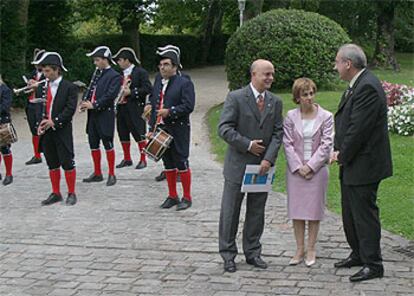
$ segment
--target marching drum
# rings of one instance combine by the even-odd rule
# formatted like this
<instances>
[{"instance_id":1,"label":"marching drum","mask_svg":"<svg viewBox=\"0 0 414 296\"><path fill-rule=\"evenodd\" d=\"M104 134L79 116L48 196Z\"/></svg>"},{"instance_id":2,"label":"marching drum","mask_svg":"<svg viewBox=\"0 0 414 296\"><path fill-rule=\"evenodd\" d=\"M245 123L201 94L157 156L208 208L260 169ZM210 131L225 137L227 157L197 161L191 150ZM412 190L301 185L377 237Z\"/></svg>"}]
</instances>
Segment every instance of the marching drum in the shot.
<instances>
[{"instance_id":1,"label":"marching drum","mask_svg":"<svg viewBox=\"0 0 414 296\"><path fill-rule=\"evenodd\" d=\"M0 147L1 147L17 142L17 135L15 130L12 124L10 123L6 123L4 124L0 124Z\"/></svg>"},{"instance_id":2,"label":"marching drum","mask_svg":"<svg viewBox=\"0 0 414 296\"><path fill-rule=\"evenodd\" d=\"M144 149L144 152L152 159L156 162L160 160L165 152L169 147L171 142L173 139L173 137L162 129L158 129L154 136L153 136Z\"/></svg>"}]
</instances>

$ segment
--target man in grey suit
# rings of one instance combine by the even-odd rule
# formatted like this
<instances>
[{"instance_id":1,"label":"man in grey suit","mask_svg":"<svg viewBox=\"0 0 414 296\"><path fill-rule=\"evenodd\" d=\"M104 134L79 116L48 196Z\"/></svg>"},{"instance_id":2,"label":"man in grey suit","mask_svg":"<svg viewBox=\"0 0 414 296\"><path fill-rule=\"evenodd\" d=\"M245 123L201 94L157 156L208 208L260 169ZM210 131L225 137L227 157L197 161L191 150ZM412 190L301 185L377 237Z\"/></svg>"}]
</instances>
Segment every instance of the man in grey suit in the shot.
<instances>
[{"instance_id":1,"label":"man in grey suit","mask_svg":"<svg viewBox=\"0 0 414 296\"><path fill-rule=\"evenodd\" d=\"M241 185L247 163L261 165L260 174L265 174L274 163L282 141L283 132L282 125L282 104L281 99L272 94L269 90L273 81L274 68L271 62L259 59L253 62L251 66L251 83L245 87L231 92L227 96L221 116L218 128L219 135L229 144L225 160L223 173L225 178L221 208L219 230L219 251L224 261L224 270L228 272L236 272L236 266L234 260L237 254L236 238L239 221L241 204L245 194L241 192ZM268 193L247 193L246 216L243 231L243 248L247 263L263 269L267 268L267 264L260 257L262 248L260 241L264 226L265 205Z\"/></svg>"}]
</instances>

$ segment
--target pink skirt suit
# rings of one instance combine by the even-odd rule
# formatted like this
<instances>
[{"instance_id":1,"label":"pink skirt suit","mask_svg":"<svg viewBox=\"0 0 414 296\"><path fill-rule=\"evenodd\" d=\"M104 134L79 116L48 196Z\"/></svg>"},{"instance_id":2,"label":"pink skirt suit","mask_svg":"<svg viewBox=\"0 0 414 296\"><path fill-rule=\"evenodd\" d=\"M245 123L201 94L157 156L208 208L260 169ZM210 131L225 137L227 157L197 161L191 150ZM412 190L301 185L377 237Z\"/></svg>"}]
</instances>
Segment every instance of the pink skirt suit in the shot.
<instances>
[{"instance_id":1,"label":"pink skirt suit","mask_svg":"<svg viewBox=\"0 0 414 296\"><path fill-rule=\"evenodd\" d=\"M328 164L333 142L333 114L319 106L317 114L313 122L313 126L310 135L306 138L311 141L310 159L304 160L304 144L305 140L300 108L294 109L289 111L284 121L284 136L283 141L285 154L287 162L286 179L288 202L288 218L298 220L322 220L324 216L326 193L328 182ZM299 168L306 163L314 171L314 175L309 181L298 174Z\"/></svg>"}]
</instances>

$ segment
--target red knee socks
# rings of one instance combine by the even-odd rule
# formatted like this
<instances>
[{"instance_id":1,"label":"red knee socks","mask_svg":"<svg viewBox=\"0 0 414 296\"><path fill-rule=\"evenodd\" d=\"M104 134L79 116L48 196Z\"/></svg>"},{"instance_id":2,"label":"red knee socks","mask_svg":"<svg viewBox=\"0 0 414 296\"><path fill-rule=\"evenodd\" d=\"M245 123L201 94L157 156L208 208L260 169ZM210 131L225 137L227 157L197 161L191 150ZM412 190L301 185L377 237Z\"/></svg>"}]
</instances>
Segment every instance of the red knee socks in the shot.
<instances>
[{"instance_id":1,"label":"red knee socks","mask_svg":"<svg viewBox=\"0 0 414 296\"><path fill-rule=\"evenodd\" d=\"M140 161L142 162L146 162L146 155L143 150L146 146L147 145L147 141L145 140L138 142L138 145L140 153Z\"/></svg>"},{"instance_id":2,"label":"red knee socks","mask_svg":"<svg viewBox=\"0 0 414 296\"><path fill-rule=\"evenodd\" d=\"M192 170L188 169L184 171L179 171L179 175L180 174L183 191L183 198L184 198L190 201L192 200L191 195L191 171Z\"/></svg>"},{"instance_id":3,"label":"red knee socks","mask_svg":"<svg viewBox=\"0 0 414 296\"><path fill-rule=\"evenodd\" d=\"M12 168L13 158L12 153L4 155L3 155L5 167L6 169L6 176L11 176L12 174Z\"/></svg>"},{"instance_id":4,"label":"red knee socks","mask_svg":"<svg viewBox=\"0 0 414 296\"><path fill-rule=\"evenodd\" d=\"M61 175L60 168L55 169L49 170L49 174L52 186L52 192L56 194L60 195L60 179Z\"/></svg>"},{"instance_id":5,"label":"red knee socks","mask_svg":"<svg viewBox=\"0 0 414 296\"><path fill-rule=\"evenodd\" d=\"M164 172L166 176L168 186L169 196L169 197L174 198L178 198L177 190L176 189L177 175L177 171L176 169L173 169L169 170L165 170Z\"/></svg>"},{"instance_id":6,"label":"red knee socks","mask_svg":"<svg viewBox=\"0 0 414 296\"><path fill-rule=\"evenodd\" d=\"M70 194L73 193L74 195L75 191L76 175L76 168L71 169L73 170L66 170L65 173L65 177L68 189L68 193Z\"/></svg>"},{"instance_id":7,"label":"red knee socks","mask_svg":"<svg viewBox=\"0 0 414 296\"><path fill-rule=\"evenodd\" d=\"M130 143L129 141L127 142L121 142L124 155L124 160L127 161L131 161L130 148Z\"/></svg>"},{"instance_id":8,"label":"red knee socks","mask_svg":"<svg viewBox=\"0 0 414 296\"><path fill-rule=\"evenodd\" d=\"M113 176L115 175L114 171L115 157L115 153L114 149L110 149L112 150L106 150L106 154L108 165L109 171L109 175Z\"/></svg>"},{"instance_id":9,"label":"red knee socks","mask_svg":"<svg viewBox=\"0 0 414 296\"><path fill-rule=\"evenodd\" d=\"M41 156L39 150L39 136L32 136L32 141L34 153L34 156L37 158L41 158Z\"/></svg>"},{"instance_id":10,"label":"red knee socks","mask_svg":"<svg viewBox=\"0 0 414 296\"><path fill-rule=\"evenodd\" d=\"M94 174L98 176L102 175L101 166L101 153L100 149L93 149L95 150L91 150L92 157L94 165Z\"/></svg>"}]
</instances>

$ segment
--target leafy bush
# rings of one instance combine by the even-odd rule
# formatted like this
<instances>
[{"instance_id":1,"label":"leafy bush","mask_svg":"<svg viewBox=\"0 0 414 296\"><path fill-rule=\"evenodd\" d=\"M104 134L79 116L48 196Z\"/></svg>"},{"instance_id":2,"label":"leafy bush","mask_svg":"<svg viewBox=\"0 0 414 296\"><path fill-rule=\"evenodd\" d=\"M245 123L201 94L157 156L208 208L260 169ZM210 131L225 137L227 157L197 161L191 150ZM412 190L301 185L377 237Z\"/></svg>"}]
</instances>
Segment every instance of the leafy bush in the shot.
<instances>
[{"instance_id":1,"label":"leafy bush","mask_svg":"<svg viewBox=\"0 0 414 296\"><path fill-rule=\"evenodd\" d=\"M259 58L268 59L274 64L276 73L273 88L290 88L295 78L306 76L311 78L319 85L326 85L337 79L337 75L333 69L333 64L337 50L342 44L350 42L349 37L339 24L328 18L315 13L296 10L277 9L269 11L247 22L231 36L226 49L226 68L230 89L235 89L245 85L250 81L249 67L252 62Z\"/></svg>"},{"instance_id":2,"label":"leafy bush","mask_svg":"<svg viewBox=\"0 0 414 296\"><path fill-rule=\"evenodd\" d=\"M392 132L400 135L407 136L412 136L414 133L414 88L409 87L405 85L395 84L389 83L384 81L382 84L387 97L388 111L388 129Z\"/></svg>"}]
</instances>

